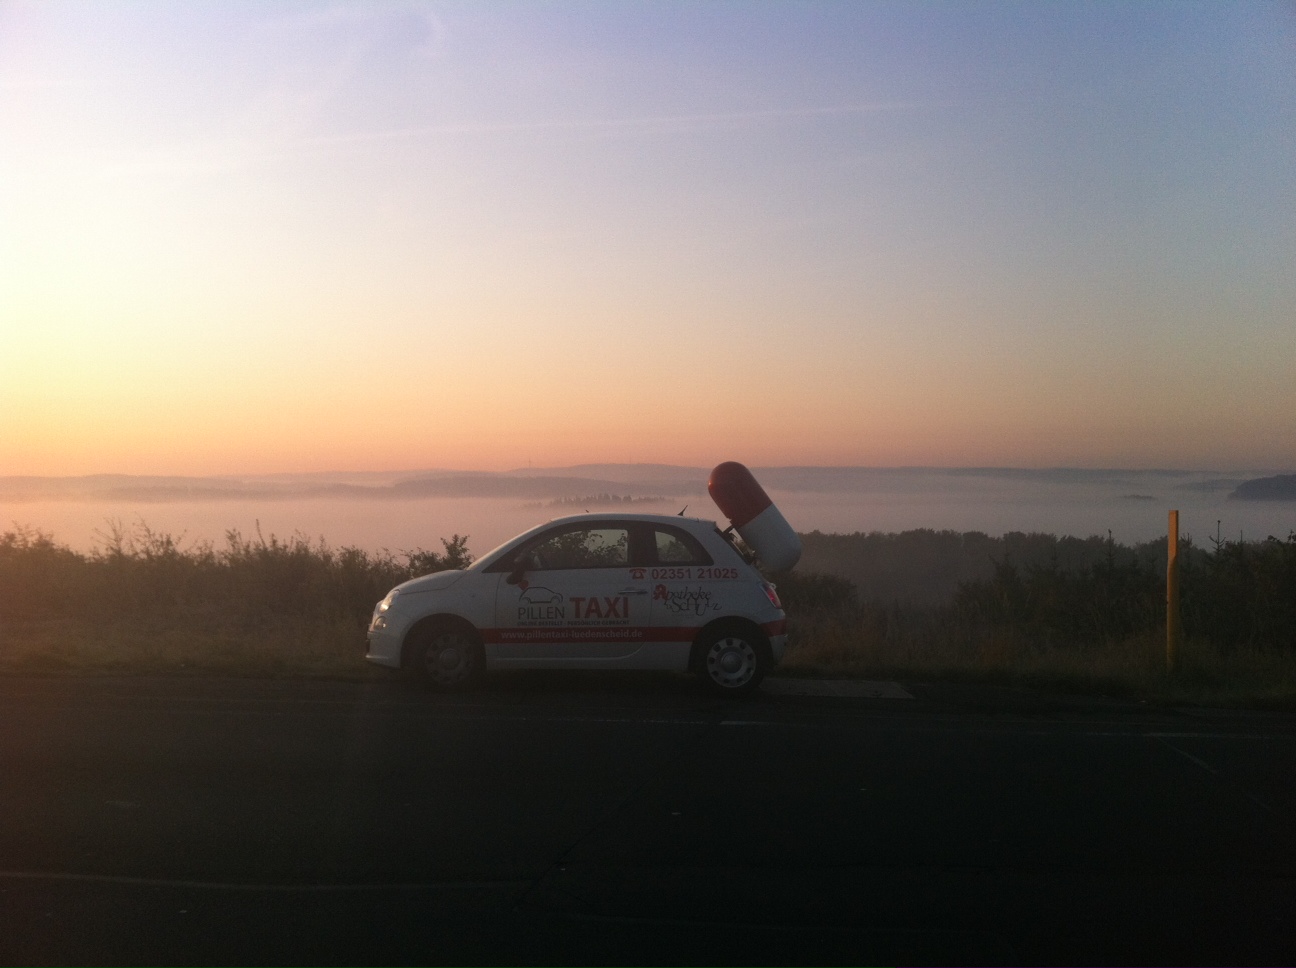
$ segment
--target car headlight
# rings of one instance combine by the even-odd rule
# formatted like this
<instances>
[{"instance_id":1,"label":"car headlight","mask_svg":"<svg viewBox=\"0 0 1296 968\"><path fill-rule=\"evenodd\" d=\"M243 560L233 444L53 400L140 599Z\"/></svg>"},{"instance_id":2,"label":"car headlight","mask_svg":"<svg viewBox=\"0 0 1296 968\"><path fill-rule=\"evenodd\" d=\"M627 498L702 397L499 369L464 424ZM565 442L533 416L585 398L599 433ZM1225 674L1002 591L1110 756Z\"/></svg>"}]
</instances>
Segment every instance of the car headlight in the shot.
<instances>
[{"instance_id":1,"label":"car headlight","mask_svg":"<svg viewBox=\"0 0 1296 968\"><path fill-rule=\"evenodd\" d=\"M370 626L370 631L376 631L385 629L387 625L386 614L392 607L399 593L395 590L391 590L383 600L378 603L374 610Z\"/></svg>"}]
</instances>

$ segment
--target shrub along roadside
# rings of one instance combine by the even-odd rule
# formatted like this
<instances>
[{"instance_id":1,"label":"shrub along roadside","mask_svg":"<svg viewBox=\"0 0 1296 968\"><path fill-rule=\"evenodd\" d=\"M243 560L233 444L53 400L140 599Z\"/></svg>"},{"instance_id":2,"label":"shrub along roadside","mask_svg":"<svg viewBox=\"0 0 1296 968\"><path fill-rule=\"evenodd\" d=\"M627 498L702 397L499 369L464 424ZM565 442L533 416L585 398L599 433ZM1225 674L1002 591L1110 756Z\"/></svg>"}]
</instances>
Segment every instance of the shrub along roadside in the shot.
<instances>
[{"instance_id":1,"label":"shrub along roadside","mask_svg":"<svg viewBox=\"0 0 1296 968\"><path fill-rule=\"evenodd\" d=\"M863 599L855 585L839 576L793 573L774 577L789 616L790 646L783 667L792 673L911 679L957 679L1002 682L1175 701L1296 703L1296 535L1254 543L1215 541L1210 553L1185 543L1181 580L1184 641L1178 669L1171 675L1165 665L1165 557L1155 555L1155 543L1129 550L1107 539L1100 555L1094 555L1096 538L1079 545L1072 539L1033 535L1016 537L1033 548L1036 563L1020 567L1008 556L990 561L991 577L960 582L951 602L939 606ZM915 532L920 550L930 548L933 532ZM890 544L904 554L904 534ZM859 536L872 548L879 536ZM838 541L839 551L849 551L849 542Z\"/></svg>"},{"instance_id":2,"label":"shrub along roadside","mask_svg":"<svg viewBox=\"0 0 1296 968\"><path fill-rule=\"evenodd\" d=\"M181 540L140 523L130 530L113 523L94 551L84 556L57 544L50 535L22 527L0 534L0 669L57 670L88 669L119 670L193 669L248 674L303 674L353 676L370 674L362 660L365 628L374 605L390 588L410 578L472 563L464 535L443 540L443 553L424 550L372 553L349 547L335 549L301 535L248 539L235 530L227 533L224 549L204 542L185 548Z\"/></svg>"},{"instance_id":3,"label":"shrub along roadside","mask_svg":"<svg viewBox=\"0 0 1296 968\"><path fill-rule=\"evenodd\" d=\"M1107 541L1106 553L1079 560L1045 554L1051 536L1031 535L1037 562L1023 567L1006 558L991 562L991 577L961 582L952 601L936 606L863 599L854 583L839 575L795 572L775 577L790 620L790 648L782 669L791 674L1006 682L1170 700L1289 702L1296 694L1296 541L1218 542L1212 553L1189 548L1183 580L1185 643L1181 668L1172 677L1164 669L1164 562ZM191 545L139 523L132 529L111 525L92 554L77 554L37 530L18 528L0 534L0 671L193 671L248 675L304 675L364 678L380 673L363 663L364 630L374 604L393 586L416 575L465 566L472 560L462 535L443 541L443 551L366 552L296 535L286 540L227 532L225 546ZM891 546L904 550L903 534Z\"/></svg>"}]
</instances>

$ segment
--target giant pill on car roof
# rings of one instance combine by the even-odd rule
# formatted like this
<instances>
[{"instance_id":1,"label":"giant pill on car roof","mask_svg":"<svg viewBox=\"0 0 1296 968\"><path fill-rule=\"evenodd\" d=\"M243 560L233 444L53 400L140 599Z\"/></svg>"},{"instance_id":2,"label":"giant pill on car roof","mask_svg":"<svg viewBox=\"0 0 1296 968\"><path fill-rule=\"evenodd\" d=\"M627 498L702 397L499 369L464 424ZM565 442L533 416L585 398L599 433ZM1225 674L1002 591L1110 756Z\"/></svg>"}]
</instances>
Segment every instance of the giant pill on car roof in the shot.
<instances>
[{"instance_id":1,"label":"giant pill on car roof","mask_svg":"<svg viewBox=\"0 0 1296 968\"><path fill-rule=\"evenodd\" d=\"M799 559L802 549L799 537L747 467L740 463L731 461L719 464L712 471L708 481L708 492L746 544L751 547L766 566L775 571L784 571L793 567Z\"/></svg>"}]
</instances>

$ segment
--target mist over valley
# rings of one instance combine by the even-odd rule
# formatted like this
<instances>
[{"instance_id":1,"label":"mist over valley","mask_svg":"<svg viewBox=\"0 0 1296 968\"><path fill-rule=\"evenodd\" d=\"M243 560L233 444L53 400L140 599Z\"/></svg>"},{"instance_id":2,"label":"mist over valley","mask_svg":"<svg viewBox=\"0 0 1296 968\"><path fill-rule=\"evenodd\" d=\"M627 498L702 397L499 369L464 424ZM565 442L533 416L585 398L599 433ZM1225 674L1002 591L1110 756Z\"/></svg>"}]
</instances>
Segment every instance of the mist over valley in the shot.
<instances>
[{"instance_id":1,"label":"mist over valley","mask_svg":"<svg viewBox=\"0 0 1296 968\"><path fill-rule=\"evenodd\" d=\"M470 550L479 555L534 524L565 514L618 509L722 519L706 492L707 468L671 465L606 463L482 472L439 469L364 473L355 472L191 477L173 476L95 475L72 477L0 477L0 523L49 531L60 542L84 551L94 547L110 521L130 527L139 522L194 542L223 542L226 531L321 537L334 547L351 545L369 550L438 547L440 538L468 534ZM1210 471L1100 469L794 467L752 467L755 474L798 532L898 532L917 529L977 531L993 536L1014 532L1107 536L1132 544L1165 535L1167 509L1180 509L1183 530L1201 542L1218 531L1228 538L1284 537L1296 527L1296 501L1238 499L1265 472L1226 474Z\"/></svg>"}]
</instances>

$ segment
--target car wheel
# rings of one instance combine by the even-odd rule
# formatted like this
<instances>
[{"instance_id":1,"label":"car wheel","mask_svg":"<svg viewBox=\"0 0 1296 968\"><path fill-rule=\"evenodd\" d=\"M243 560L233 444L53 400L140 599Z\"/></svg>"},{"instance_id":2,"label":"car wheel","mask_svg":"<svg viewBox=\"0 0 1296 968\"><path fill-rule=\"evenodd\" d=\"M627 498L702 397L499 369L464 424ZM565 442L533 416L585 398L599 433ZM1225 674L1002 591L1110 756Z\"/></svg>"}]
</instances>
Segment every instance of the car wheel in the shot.
<instances>
[{"instance_id":1,"label":"car wheel","mask_svg":"<svg viewBox=\"0 0 1296 968\"><path fill-rule=\"evenodd\" d=\"M726 627L708 633L698 644L697 670L702 682L711 692L731 697L746 695L754 691L764 677L769 667L769 650L762 638L750 630L739 627Z\"/></svg>"},{"instance_id":2,"label":"car wheel","mask_svg":"<svg viewBox=\"0 0 1296 968\"><path fill-rule=\"evenodd\" d=\"M480 644L465 630L453 628L433 629L419 641L412 652L413 670L424 682L436 689L447 691L456 691L469 688L479 680L484 671L484 656Z\"/></svg>"}]
</instances>

